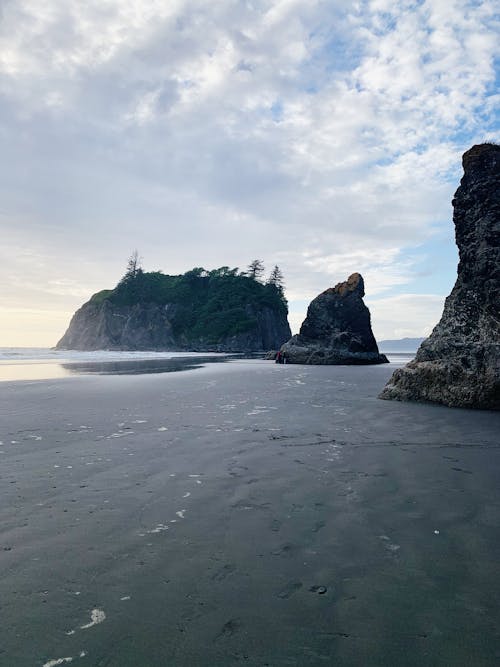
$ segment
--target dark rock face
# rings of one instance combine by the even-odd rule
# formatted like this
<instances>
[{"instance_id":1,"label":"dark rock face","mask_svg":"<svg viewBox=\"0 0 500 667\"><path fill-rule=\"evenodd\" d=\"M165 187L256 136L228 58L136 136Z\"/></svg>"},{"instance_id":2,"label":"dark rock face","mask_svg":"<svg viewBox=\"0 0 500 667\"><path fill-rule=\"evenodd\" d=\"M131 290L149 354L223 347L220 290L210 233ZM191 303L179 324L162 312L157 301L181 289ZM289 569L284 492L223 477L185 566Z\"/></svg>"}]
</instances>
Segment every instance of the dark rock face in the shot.
<instances>
[{"instance_id":1,"label":"dark rock face","mask_svg":"<svg viewBox=\"0 0 500 667\"><path fill-rule=\"evenodd\" d=\"M364 290L364 281L359 273L354 273L346 281L326 290L313 300L309 306L307 316L302 325L299 334L294 336L282 346L281 351L285 353L287 362L305 364L369 364L388 363L385 355L380 354L371 329L370 312L363 302Z\"/></svg>"},{"instance_id":2,"label":"dark rock face","mask_svg":"<svg viewBox=\"0 0 500 667\"><path fill-rule=\"evenodd\" d=\"M140 303L129 306L119 306L108 301L98 304L89 301L75 313L66 332L57 345L57 349L94 350L165 350L188 351L251 352L258 352L278 348L291 334L287 316L265 306L257 310L252 306L247 306L247 315L257 323L250 330L220 339L216 342L200 339L188 340L184 335L175 335L172 323L177 308L176 304L161 305L152 303Z\"/></svg>"},{"instance_id":3,"label":"dark rock face","mask_svg":"<svg viewBox=\"0 0 500 667\"><path fill-rule=\"evenodd\" d=\"M442 317L429 338L422 343L414 360L404 368L395 372L379 398L385 399L429 401L457 407L500 409L500 145L482 144L473 147L463 155L464 176L453 200L456 240L460 257L457 280L451 293L446 300Z\"/></svg>"}]
</instances>

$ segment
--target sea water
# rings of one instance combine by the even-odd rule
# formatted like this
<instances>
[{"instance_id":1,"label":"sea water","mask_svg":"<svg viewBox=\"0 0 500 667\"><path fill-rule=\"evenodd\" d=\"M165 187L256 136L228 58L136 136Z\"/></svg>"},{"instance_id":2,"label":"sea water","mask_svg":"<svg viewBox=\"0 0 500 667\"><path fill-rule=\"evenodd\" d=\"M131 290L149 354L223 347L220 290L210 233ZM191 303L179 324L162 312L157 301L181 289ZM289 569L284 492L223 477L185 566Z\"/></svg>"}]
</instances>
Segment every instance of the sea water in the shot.
<instances>
[{"instance_id":1,"label":"sea water","mask_svg":"<svg viewBox=\"0 0 500 667\"><path fill-rule=\"evenodd\" d=\"M87 374L104 374L123 375L173 372L195 369L207 363L222 362L242 355L227 353L171 351L118 351L102 350L90 351L68 350L57 350L53 348L23 347L1 347L0 352L0 381L33 380L52 379ZM403 366L413 359L414 353L386 353L391 366Z\"/></svg>"},{"instance_id":2,"label":"sea water","mask_svg":"<svg viewBox=\"0 0 500 667\"><path fill-rule=\"evenodd\" d=\"M231 355L213 352L208 353L167 351L121 351L99 350L95 351L57 350L52 348L22 347L1 347L0 352L0 381L35 380L66 377L77 374L130 374L168 372L192 369L207 361L223 361Z\"/></svg>"}]
</instances>

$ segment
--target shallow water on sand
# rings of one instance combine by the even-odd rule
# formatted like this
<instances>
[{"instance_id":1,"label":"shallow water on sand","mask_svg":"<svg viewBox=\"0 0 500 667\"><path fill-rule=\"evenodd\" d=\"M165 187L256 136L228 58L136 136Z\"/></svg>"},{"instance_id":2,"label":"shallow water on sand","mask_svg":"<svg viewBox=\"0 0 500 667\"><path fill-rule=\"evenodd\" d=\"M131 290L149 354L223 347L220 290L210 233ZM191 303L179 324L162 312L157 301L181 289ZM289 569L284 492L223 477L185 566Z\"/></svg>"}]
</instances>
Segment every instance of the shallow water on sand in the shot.
<instances>
[{"instance_id":1,"label":"shallow water on sand","mask_svg":"<svg viewBox=\"0 0 500 667\"><path fill-rule=\"evenodd\" d=\"M245 357L241 354L168 352L148 352L92 351L88 352L76 351L65 351L42 348L0 348L0 381L31 381L47 379L57 379L79 375L97 374L106 375L128 375L153 374L184 371L198 369L208 363L226 362L230 359ZM406 365L414 356L406 353L387 354L392 366ZM255 354L253 358L260 356Z\"/></svg>"},{"instance_id":2,"label":"shallow water on sand","mask_svg":"<svg viewBox=\"0 0 500 667\"><path fill-rule=\"evenodd\" d=\"M0 381L12 381L54 379L86 374L121 375L150 374L193 370L208 362L223 362L236 355L213 353L157 352L126 352L98 351L94 352L64 351L34 348L0 348Z\"/></svg>"}]
</instances>

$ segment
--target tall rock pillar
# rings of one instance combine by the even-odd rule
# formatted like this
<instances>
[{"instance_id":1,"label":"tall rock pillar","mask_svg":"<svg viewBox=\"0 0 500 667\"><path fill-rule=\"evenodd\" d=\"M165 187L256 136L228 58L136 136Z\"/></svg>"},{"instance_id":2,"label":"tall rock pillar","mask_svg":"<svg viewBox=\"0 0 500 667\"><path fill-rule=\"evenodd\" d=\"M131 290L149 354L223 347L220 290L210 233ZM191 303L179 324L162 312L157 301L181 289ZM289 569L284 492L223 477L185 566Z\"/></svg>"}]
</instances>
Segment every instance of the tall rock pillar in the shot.
<instances>
[{"instance_id":1,"label":"tall rock pillar","mask_svg":"<svg viewBox=\"0 0 500 667\"><path fill-rule=\"evenodd\" d=\"M455 286L446 300L442 317L430 336L421 345L414 360L404 368L396 371L379 397L387 399L437 402L450 406L500 410L500 145L483 144L474 146L463 155L464 175L453 199L455 232L460 258Z\"/></svg>"}]
</instances>

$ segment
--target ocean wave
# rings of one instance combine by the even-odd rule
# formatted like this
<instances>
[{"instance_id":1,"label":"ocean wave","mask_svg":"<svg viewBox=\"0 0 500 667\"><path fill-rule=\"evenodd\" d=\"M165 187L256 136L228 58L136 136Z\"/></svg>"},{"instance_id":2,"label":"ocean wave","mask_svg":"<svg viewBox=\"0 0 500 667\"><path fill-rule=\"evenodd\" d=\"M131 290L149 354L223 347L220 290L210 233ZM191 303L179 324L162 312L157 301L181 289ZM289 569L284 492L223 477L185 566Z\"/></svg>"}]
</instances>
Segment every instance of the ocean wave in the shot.
<instances>
[{"instance_id":1,"label":"ocean wave","mask_svg":"<svg viewBox=\"0 0 500 667\"><path fill-rule=\"evenodd\" d=\"M84 361L91 362L140 360L155 359L168 359L184 357L203 357L212 356L217 357L226 355L222 353L208 352L201 353L197 352L153 351L112 351L106 350L88 351L66 350L57 350L50 348L22 348L2 347L0 351L0 362L35 362L52 361L64 363L80 362Z\"/></svg>"}]
</instances>

